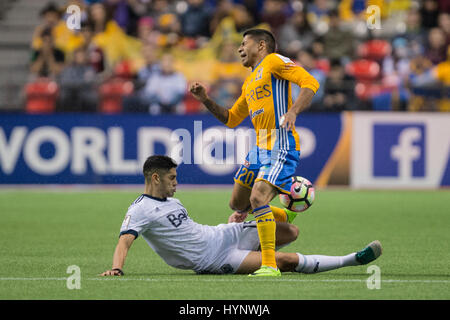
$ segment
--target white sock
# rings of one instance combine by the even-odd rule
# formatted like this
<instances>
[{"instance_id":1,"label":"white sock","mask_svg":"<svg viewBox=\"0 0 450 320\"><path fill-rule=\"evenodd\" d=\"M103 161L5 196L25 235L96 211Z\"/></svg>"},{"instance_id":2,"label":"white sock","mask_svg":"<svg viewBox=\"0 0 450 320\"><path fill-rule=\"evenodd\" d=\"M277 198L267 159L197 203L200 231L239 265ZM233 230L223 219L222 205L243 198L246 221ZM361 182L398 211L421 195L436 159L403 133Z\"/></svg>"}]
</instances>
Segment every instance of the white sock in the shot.
<instances>
[{"instance_id":1,"label":"white sock","mask_svg":"<svg viewBox=\"0 0 450 320\"><path fill-rule=\"evenodd\" d=\"M355 252L345 256L335 256L313 255L305 255L298 253L296 254L299 258L299 264L295 267L295 271L301 273L315 273L337 269L342 267L359 265L355 258Z\"/></svg>"}]
</instances>

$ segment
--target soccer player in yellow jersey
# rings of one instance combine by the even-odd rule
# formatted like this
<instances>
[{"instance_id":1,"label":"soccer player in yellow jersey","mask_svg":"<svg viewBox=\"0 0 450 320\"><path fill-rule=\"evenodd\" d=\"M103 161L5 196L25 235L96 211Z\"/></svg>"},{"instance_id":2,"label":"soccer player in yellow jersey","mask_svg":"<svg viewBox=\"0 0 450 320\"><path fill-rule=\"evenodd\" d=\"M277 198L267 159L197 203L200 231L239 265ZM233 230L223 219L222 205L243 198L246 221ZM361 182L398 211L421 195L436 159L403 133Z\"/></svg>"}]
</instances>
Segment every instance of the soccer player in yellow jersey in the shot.
<instances>
[{"instance_id":1,"label":"soccer player in yellow jersey","mask_svg":"<svg viewBox=\"0 0 450 320\"><path fill-rule=\"evenodd\" d=\"M271 32L261 29L251 29L244 32L243 40L238 50L243 66L252 68L252 72L245 81L242 87L242 93L231 109L224 108L209 98L204 87L198 82L192 84L190 90L194 97L203 103L212 114L227 126L232 128L237 126L249 115L256 131L257 141L256 145L248 154L245 162L239 169L235 176L235 182L230 203L231 208L241 213L243 221L250 210L254 214L260 239L262 259L261 267L250 276L279 276L280 272L277 267L275 259L275 222L279 208L272 207L268 204L280 192L289 193L292 182L291 178L295 172L299 159L300 152L299 137L295 129L296 116L308 107L319 86L317 80L301 67L296 65L288 58L275 53L277 44ZM290 81L298 84L302 89L296 101L292 104Z\"/></svg>"}]
</instances>

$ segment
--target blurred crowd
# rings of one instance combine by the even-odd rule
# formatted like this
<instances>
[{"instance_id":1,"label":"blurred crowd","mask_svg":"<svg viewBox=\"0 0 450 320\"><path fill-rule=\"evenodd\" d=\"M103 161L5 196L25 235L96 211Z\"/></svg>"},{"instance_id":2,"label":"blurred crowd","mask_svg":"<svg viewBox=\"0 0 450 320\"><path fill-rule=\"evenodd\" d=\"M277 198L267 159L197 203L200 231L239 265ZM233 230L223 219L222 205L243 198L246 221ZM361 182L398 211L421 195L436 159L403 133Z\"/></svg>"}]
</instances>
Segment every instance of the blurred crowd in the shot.
<instances>
[{"instance_id":1,"label":"blurred crowd","mask_svg":"<svg viewBox=\"0 0 450 320\"><path fill-rule=\"evenodd\" d=\"M450 0L341 0L218 0L71 0L62 8L50 2L40 13L41 23L34 30L30 68L32 78L28 85L28 98L33 100L33 89L40 84L51 82L54 99L46 101L53 104L52 111L172 113L187 113L204 112L204 108L188 94L188 84L193 81L199 81L207 85L210 96L221 105L231 107L240 94L242 83L251 71L241 65L237 50L245 30L254 26L272 30L277 40L279 53L289 57L314 75L321 85L308 111L379 110L424 111L450 111ZM65 21L73 17L73 12L67 9L71 4L80 7L80 25L72 30ZM293 100L299 94L300 88L292 86ZM374 4L380 11L367 12L367 8Z\"/></svg>"}]
</instances>

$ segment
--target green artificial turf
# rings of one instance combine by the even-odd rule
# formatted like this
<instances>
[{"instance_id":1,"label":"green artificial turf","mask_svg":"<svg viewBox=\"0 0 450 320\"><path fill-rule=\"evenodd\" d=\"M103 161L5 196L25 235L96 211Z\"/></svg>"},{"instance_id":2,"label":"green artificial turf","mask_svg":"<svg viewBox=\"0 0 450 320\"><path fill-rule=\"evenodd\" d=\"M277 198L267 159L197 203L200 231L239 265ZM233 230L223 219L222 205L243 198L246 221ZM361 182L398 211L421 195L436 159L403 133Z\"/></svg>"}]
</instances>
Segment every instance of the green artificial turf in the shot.
<instances>
[{"instance_id":1,"label":"green artificial turf","mask_svg":"<svg viewBox=\"0 0 450 320\"><path fill-rule=\"evenodd\" d=\"M196 275L193 271L178 270L168 266L151 249L141 237L132 245L124 269L125 277L104 278L97 276L110 267L121 224L129 204L140 194L141 190L91 190L75 191L29 190L0 190L1 243L0 248L0 299L196 299L201 300L220 299L281 299L285 300L310 299L450 299L450 232L450 191L383 191L317 190L315 204L293 222L301 229L298 240L282 250L307 254L342 255L359 250L372 240L379 239L384 247L383 255L370 265L379 266L381 273L381 289L368 289L367 280L371 274L367 273L367 266L349 267L317 274L284 273L281 278L256 279L241 275ZM193 219L200 223L214 225L225 222L231 212L228 206L231 189L209 190L181 190L176 195L182 202ZM67 286L67 267L77 265L81 271L81 288L69 290Z\"/></svg>"}]
</instances>

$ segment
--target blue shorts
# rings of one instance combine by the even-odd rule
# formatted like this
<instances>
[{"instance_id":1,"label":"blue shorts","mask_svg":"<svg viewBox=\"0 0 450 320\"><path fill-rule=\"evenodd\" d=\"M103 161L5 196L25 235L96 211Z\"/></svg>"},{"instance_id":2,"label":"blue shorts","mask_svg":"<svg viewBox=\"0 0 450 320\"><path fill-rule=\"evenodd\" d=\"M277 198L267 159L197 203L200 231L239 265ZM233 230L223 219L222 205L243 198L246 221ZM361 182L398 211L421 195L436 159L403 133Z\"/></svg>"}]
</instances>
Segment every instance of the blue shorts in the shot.
<instances>
[{"instance_id":1,"label":"blue shorts","mask_svg":"<svg viewBox=\"0 0 450 320\"><path fill-rule=\"evenodd\" d=\"M234 178L235 182L247 188L251 189L256 181L263 180L277 188L280 193L289 193L292 182L291 178L295 173L299 160L300 152L295 150L282 150L278 149L275 151L260 149L257 145L250 150L250 151L245 160L245 164L241 165Z\"/></svg>"}]
</instances>

